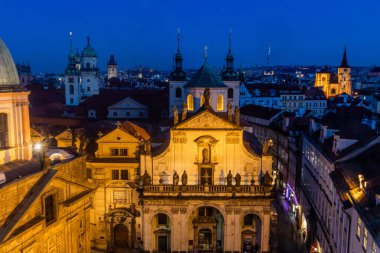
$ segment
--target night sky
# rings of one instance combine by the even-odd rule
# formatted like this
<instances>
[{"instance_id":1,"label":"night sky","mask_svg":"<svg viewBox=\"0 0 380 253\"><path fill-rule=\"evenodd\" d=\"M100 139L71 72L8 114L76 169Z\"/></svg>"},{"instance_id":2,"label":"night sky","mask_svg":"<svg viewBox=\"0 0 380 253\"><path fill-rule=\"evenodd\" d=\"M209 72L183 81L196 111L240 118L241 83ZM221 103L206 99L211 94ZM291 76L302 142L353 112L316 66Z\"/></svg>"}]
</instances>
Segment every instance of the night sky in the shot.
<instances>
[{"instance_id":1,"label":"night sky","mask_svg":"<svg viewBox=\"0 0 380 253\"><path fill-rule=\"evenodd\" d=\"M121 68L129 68L139 65L168 70L172 67L172 58L176 48L176 30L180 26L182 37L182 50L185 68L197 68L203 63L203 47L208 45L209 63L217 68L223 66L228 44L228 32L231 28L233 39L232 43L236 67L242 66L265 65L268 45L272 47L272 61L274 65L306 64L311 65L339 65L343 49L347 45L349 63L354 66L380 64L380 0L357 1L351 0L342 1L320 0L316 1L302 0L251 0L243 1L221 0L215 1L199 0L142 0L138 1L116 0L22 0L0 0L0 36L10 49L16 63L21 62L30 63L34 72L63 72L66 65L69 45L69 32L73 31L73 44L81 50L85 46L87 33L91 38L91 42L99 56L100 68L104 71L110 54L114 53Z\"/></svg>"}]
</instances>

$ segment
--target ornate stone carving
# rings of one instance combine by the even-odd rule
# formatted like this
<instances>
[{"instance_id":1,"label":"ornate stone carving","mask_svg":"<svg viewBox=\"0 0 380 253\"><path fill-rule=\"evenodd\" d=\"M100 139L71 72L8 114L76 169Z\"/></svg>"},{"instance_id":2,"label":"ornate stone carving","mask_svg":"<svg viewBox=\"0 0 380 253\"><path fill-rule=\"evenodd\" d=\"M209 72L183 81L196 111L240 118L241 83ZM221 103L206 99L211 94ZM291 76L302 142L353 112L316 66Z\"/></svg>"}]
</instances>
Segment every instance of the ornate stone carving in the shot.
<instances>
[{"instance_id":1,"label":"ornate stone carving","mask_svg":"<svg viewBox=\"0 0 380 253\"><path fill-rule=\"evenodd\" d=\"M206 111L186 122L182 125L179 125L179 128L188 129L201 129L205 128L210 129L233 129L236 127L235 126L224 120L214 115L209 112Z\"/></svg>"},{"instance_id":2,"label":"ornate stone carving","mask_svg":"<svg viewBox=\"0 0 380 253\"><path fill-rule=\"evenodd\" d=\"M187 208L180 208L180 212L183 214L185 214L187 212Z\"/></svg>"},{"instance_id":3,"label":"ornate stone carving","mask_svg":"<svg viewBox=\"0 0 380 253\"><path fill-rule=\"evenodd\" d=\"M173 135L172 139L174 143L186 143L187 141L186 133L183 131L172 131L172 137Z\"/></svg>"},{"instance_id":4,"label":"ornate stone carving","mask_svg":"<svg viewBox=\"0 0 380 253\"><path fill-rule=\"evenodd\" d=\"M227 176L227 186L232 186L232 181L233 177L230 169L229 172Z\"/></svg>"},{"instance_id":5,"label":"ornate stone carving","mask_svg":"<svg viewBox=\"0 0 380 253\"><path fill-rule=\"evenodd\" d=\"M179 213L179 208L172 208L172 213L177 214Z\"/></svg>"},{"instance_id":6,"label":"ornate stone carving","mask_svg":"<svg viewBox=\"0 0 380 253\"><path fill-rule=\"evenodd\" d=\"M188 185L187 184L188 177L186 171L185 169L181 177L182 185L184 186Z\"/></svg>"},{"instance_id":7,"label":"ornate stone carving","mask_svg":"<svg viewBox=\"0 0 380 253\"><path fill-rule=\"evenodd\" d=\"M144 208L144 213L147 214L150 212L149 208L147 207Z\"/></svg>"},{"instance_id":8,"label":"ornate stone carving","mask_svg":"<svg viewBox=\"0 0 380 253\"><path fill-rule=\"evenodd\" d=\"M228 131L226 135L226 139L225 139L227 144L238 144L240 140L240 136L239 132L231 131L229 133Z\"/></svg>"},{"instance_id":9,"label":"ornate stone carving","mask_svg":"<svg viewBox=\"0 0 380 253\"><path fill-rule=\"evenodd\" d=\"M175 170L173 177L173 184L174 186L178 185L179 181L179 176Z\"/></svg>"},{"instance_id":10,"label":"ornate stone carving","mask_svg":"<svg viewBox=\"0 0 380 253\"><path fill-rule=\"evenodd\" d=\"M173 121L174 125L178 124L179 116L178 115L178 111L176 107L174 105L173 110Z\"/></svg>"},{"instance_id":11,"label":"ornate stone carving","mask_svg":"<svg viewBox=\"0 0 380 253\"><path fill-rule=\"evenodd\" d=\"M233 208L226 208L226 214L229 215L233 214Z\"/></svg>"}]
</instances>

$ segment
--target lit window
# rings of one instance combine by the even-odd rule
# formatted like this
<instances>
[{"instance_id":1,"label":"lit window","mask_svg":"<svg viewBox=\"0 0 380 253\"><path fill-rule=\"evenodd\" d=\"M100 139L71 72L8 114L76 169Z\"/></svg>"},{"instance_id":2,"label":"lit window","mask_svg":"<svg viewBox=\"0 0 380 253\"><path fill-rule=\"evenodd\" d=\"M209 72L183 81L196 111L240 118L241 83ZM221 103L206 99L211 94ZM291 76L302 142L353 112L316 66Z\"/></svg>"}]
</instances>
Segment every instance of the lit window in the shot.
<instances>
[{"instance_id":1,"label":"lit window","mask_svg":"<svg viewBox=\"0 0 380 253\"><path fill-rule=\"evenodd\" d=\"M358 217L357 228L356 234L359 239L360 239L361 235L361 230L362 220L359 218Z\"/></svg>"},{"instance_id":2,"label":"lit window","mask_svg":"<svg viewBox=\"0 0 380 253\"><path fill-rule=\"evenodd\" d=\"M194 99L192 95L190 93L187 97L187 101L188 109L189 111L193 111L194 109Z\"/></svg>"},{"instance_id":3,"label":"lit window","mask_svg":"<svg viewBox=\"0 0 380 253\"><path fill-rule=\"evenodd\" d=\"M366 251L367 247L367 238L368 232L366 228L364 226L364 231L363 235L364 233L363 242L363 247Z\"/></svg>"},{"instance_id":4,"label":"lit window","mask_svg":"<svg viewBox=\"0 0 380 253\"><path fill-rule=\"evenodd\" d=\"M200 99L200 107L202 107L204 103L204 96L202 95Z\"/></svg>"},{"instance_id":5,"label":"lit window","mask_svg":"<svg viewBox=\"0 0 380 253\"><path fill-rule=\"evenodd\" d=\"M217 110L219 111L223 111L224 107L224 99L223 95L218 95L217 104Z\"/></svg>"}]
</instances>

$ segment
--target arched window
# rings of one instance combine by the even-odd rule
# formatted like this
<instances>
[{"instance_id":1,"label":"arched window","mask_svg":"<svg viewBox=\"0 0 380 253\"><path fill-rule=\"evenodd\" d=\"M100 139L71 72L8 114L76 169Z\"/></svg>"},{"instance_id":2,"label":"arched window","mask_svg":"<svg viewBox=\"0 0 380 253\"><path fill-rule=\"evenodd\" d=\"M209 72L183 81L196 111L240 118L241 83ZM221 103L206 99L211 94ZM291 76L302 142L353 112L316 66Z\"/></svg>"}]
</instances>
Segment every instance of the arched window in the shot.
<instances>
[{"instance_id":1,"label":"arched window","mask_svg":"<svg viewBox=\"0 0 380 253\"><path fill-rule=\"evenodd\" d=\"M205 101L204 100L204 95L202 95L200 99L200 107L202 107Z\"/></svg>"},{"instance_id":2,"label":"arched window","mask_svg":"<svg viewBox=\"0 0 380 253\"><path fill-rule=\"evenodd\" d=\"M86 64L86 68L90 68L90 63L88 61Z\"/></svg>"},{"instance_id":3,"label":"arched window","mask_svg":"<svg viewBox=\"0 0 380 253\"><path fill-rule=\"evenodd\" d=\"M8 147L8 118L6 113L0 113L0 149L3 149Z\"/></svg>"},{"instance_id":4,"label":"arched window","mask_svg":"<svg viewBox=\"0 0 380 253\"><path fill-rule=\"evenodd\" d=\"M217 110L219 111L223 111L224 107L224 99L223 95L218 95L217 102Z\"/></svg>"},{"instance_id":5,"label":"arched window","mask_svg":"<svg viewBox=\"0 0 380 253\"><path fill-rule=\"evenodd\" d=\"M187 97L187 101L188 109L189 111L193 111L194 109L194 99L192 95L190 93Z\"/></svg>"},{"instance_id":6,"label":"arched window","mask_svg":"<svg viewBox=\"0 0 380 253\"><path fill-rule=\"evenodd\" d=\"M176 98L181 98L182 96L182 89L178 87L179 88L176 88L175 93L176 95L175 94Z\"/></svg>"},{"instance_id":7,"label":"arched window","mask_svg":"<svg viewBox=\"0 0 380 253\"><path fill-rule=\"evenodd\" d=\"M233 90L234 89L230 88L228 90L228 99L232 99L233 97Z\"/></svg>"},{"instance_id":8,"label":"arched window","mask_svg":"<svg viewBox=\"0 0 380 253\"><path fill-rule=\"evenodd\" d=\"M74 94L74 85L69 85L69 94L72 95Z\"/></svg>"}]
</instances>

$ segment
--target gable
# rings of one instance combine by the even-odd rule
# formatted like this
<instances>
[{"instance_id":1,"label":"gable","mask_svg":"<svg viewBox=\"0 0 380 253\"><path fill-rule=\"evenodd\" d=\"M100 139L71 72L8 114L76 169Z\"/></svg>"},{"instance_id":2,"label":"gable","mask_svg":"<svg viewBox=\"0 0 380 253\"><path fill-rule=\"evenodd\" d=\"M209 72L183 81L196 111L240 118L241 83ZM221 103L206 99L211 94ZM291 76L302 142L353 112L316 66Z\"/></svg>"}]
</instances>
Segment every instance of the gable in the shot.
<instances>
[{"instance_id":1,"label":"gable","mask_svg":"<svg viewBox=\"0 0 380 253\"><path fill-rule=\"evenodd\" d=\"M241 129L238 126L208 111L204 111L175 126L174 129Z\"/></svg>"},{"instance_id":2,"label":"gable","mask_svg":"<svg viewBox=\"0 0 380 253\"><path fill-rule=\"evenodd\" d=\"M72 133L71 130L67 130L67 129L65 130L56 136L54 137L57 139L65 139L70 140L74 137L72 137Z\"/></svg>"},{"instance_id":3,"label":"gable","mask_svg":"<svg viewBox=\"0 0 380 253\"><path fill-rule=\"evenodd\" d=\"M126 98L108 107L108 109L134 109L138 108L140 109L144 109L148 108L146 106L141 104L129 97Z\"/></svg>"},{"instance_id":4,"label":"gable","mask_svg":"<svg viewBox=\"0 0 380 253\"><path fill-rule=\"evenodd\" d=\"M101 143L118 142L138 142L139 140L135 137L123 129L117 128L115 129L109 133L103 136L97 140L97 143Z\"/></svg>"}]
</instances>

